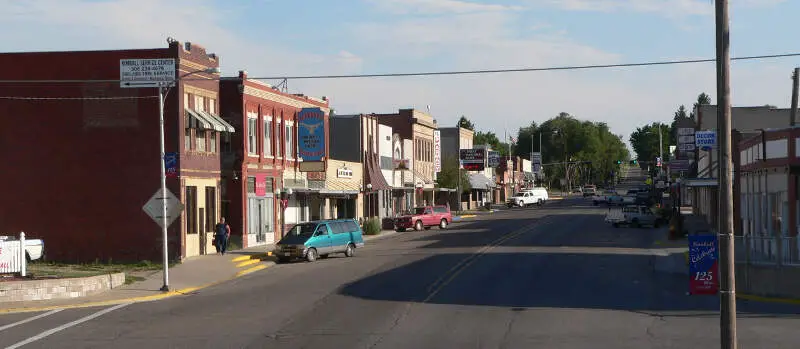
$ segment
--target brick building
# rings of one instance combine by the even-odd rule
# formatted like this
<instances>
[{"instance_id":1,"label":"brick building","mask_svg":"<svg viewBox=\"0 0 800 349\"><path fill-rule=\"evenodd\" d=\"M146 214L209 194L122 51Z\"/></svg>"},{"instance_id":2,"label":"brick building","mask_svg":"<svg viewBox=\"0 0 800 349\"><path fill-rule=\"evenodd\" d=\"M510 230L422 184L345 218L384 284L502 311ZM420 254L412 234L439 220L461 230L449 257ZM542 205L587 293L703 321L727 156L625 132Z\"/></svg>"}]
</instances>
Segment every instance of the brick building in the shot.
<instances>
[{"instance_id":1,"label":"brick building","mask_svg":"<svg viewBox=\"0 0 800 349\"><path fill-rule=\"evenodd\" d=\"M9 232L25 231L30 237L45 239L47 259L61 261L136 261L161 259L161 236L159 227L141 208L160 187L159 110L158 91L154 88L120 88L120 59L174 58L178 66L177 76L192 74L192 80L180 80L165 98L165 129L166 151L179 153L178 178L168 178L167 186L186 206L186 211L169 228L169 256L174 259L200 254L211 250L210 232L217 218L219 177L219 137L232 129L215 115L218 86L215 75L197 72L219 66L219 58L199 46L170 40L167 48L101 51L1 53L0 64L13 68L2 73L5 80L48 80L52 82L0 83L0 95L14 98L0 100L0 113L6 122L0 133L3 144L0 159L8 167L0 173L0 181L7 183L6 198L0 205L0 231Z\"/></svg>"},{"instance_id":2,"label":"brick building","mask_svg":"<svg viewBox=\"0 0 800 349\"><path fill-rule=\"evenodd\" d=\"M281 238L280 195L287 195L287 205L284 224L289 225L318 218L319 213L325 210L319 198L319 190L309 187L309 181L325 181L325 170L314 172L301 172L298 151L298 131L297 116L302 108L319 108L324 114L324 126L317 132L324 132L326 142L328 133L329 101L325 97L318 99L302 95L284 93L267 84L247 78L247 73L241 70L237 77L224 77L220 80L222 117L242 132L232 134L223 149L224 189L223 213L230 223L234 239L240 239L243 247L274 243Z\"/></svg>"}]
</instances>

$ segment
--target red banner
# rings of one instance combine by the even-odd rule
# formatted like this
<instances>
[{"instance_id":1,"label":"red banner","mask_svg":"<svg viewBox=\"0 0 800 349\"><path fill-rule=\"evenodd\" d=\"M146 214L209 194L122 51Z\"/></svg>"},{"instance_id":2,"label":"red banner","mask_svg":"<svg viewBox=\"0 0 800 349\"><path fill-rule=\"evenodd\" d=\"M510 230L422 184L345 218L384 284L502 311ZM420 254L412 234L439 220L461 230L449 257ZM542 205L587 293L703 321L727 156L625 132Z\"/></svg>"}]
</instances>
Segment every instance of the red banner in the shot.
<instances>
[{"instance_id":1,"label":"red banner","mask_svg":"<svg viewBox=\"0 0 800 349\"><path fill-rule=\"evenodd\" d=\"M257 174L256 176L255 174L255 192L256 196L262 196L260 197L266 196L266 176Z\"/></svg>"}]
</instances>

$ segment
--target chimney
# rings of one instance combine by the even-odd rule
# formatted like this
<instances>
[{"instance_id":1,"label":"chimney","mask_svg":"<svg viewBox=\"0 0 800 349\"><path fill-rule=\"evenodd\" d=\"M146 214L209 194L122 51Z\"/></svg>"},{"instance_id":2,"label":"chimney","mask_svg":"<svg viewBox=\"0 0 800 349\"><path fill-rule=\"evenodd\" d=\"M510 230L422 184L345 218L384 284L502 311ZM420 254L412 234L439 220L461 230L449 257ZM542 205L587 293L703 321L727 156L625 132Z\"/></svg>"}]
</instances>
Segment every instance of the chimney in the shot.
<instances>
[{"instance_id":1,"label":"chimney","mask_svg":"<svg viewBox=\"0 0 800 349\"><path fill-rule=\"evenodd\" d=\"M247 79L247 72L244 70L240 70L238 75L240 79L245 80Z\"/></svg>"}]
</instances>

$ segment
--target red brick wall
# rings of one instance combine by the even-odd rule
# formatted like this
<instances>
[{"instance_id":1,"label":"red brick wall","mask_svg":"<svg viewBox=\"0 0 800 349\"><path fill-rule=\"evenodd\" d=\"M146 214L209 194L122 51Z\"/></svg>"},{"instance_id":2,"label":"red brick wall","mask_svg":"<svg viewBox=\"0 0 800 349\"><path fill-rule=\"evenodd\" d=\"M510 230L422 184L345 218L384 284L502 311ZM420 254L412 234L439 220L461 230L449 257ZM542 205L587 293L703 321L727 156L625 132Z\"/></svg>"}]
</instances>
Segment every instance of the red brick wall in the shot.
<instances>
[{"instance_id":1,"label":"red brick wall","mask_svg":"<svg viewBox=\"0 0 800 349\"><path fill-rule=\"evenodd\" d=\"M6 168L0 174L0 182L6 183L5 200L0 201L0 231L7 232L25 231L30 237L45 239L47 260L70 261L118 261L161 260L160 228L140 208L159 187L159 149L158 100L154 98L105 101L67 100L35 101L0 100L0 112L5 122L0 131L1 152L0 159ZM125 58L158 58L175 57L177 48L145 50L0 54L0 65L16 67L4 73L4 79L119 79L119 60ZM120 89L117 82L101 83L0 84L0 96L67 97L132 96L157 96L155 89ZM178 94L172 94L167 102L167 151L176 151L180 140L175 131ZM175 257L179 249L179 223L171 227L170 255ZM178 179L170 179L167 184L174 193L180 194Z\"/></svg>"}]
</instances>

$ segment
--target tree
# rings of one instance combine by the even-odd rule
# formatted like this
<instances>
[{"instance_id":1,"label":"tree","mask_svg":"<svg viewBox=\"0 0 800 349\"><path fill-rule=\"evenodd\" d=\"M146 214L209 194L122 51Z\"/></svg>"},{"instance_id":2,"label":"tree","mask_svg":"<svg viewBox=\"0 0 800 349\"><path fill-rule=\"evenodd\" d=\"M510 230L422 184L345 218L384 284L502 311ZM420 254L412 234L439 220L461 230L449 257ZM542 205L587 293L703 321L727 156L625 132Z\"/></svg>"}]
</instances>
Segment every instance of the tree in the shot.
<instances>
[{"instance_id":1,"label":"tree","mask_svg":"<svg viewBox=\"0 0 800 349\"><path fill-rule=\"evenodd\" d=\"M463 117L462 115L457 124L458 127L465 128L474 131L475 129L475 125L468 119L464 116Z\"/></svg>"},{"instance_id":2,"label":"tree","mask_svg":"<svg viewBox=\"0 0 800 349\"><path fill-rule=\"evenodd\" d=\"M437 175L436 181L440 188L446 188L455 189L460 187L463 193L471 191L471 186L469 182L469 178L468 171L460 171L461 177L460 185L458 180L459 176L459 162L457 157L453 156L450 156L443 159L441 171Z\"/></svg>"},{"instance_id":3,"label":"tree","mask_svg":"<svg viewBox=\"0 0 800 349\"><path fill-rule=\"evenodd\" d=\"M539 137L541 133L542 153L542 160L544 164L561 163L557 165L549 165L544 167L546 176L554 180L566 178L564 162L583 162L579 164L571 164L570 181L578 184L579 176L589 182L604 183L610 180L617 171L618 167L617 161L627 162L630 156L621 136L611 134L607 124L580 120L567 113L563 112L557 116L546 121L540 125L533 123L528 127L520 129L518 133L519 140L515 151L516 155L528 158L530 153L531 141L535 143L533 147L535 151L539 151Z\"/></svg>"},{"instance_id":4,"label":"tree","mask_svg":"<svg viewBox=\"0 0 800 349\"><path fill-rule=\"evenodd\" d=\"M486 145L490 147L494 150L499 152L502 157L508 155L508 144L502 142L498 139L497 135L490 131L486 132L476 131L473 137L473 145Z\"/></svg>"},{"instance_id":5,"label":"tree","mask_svg":"<svg viewBox=\"0 0 800 349\"><path fill-rule=\"evenodd\" d=\"M646 167L648 164L652 164L659 155L659 132L661 132L664 156L663 162L669 161L669 147L671 138L669 138L671 129L662 123L655 122L649 125L637 128L630 136L629 140L633 148L637 155L638 162L642 168Z\"/></svg>"}]
</instances>

